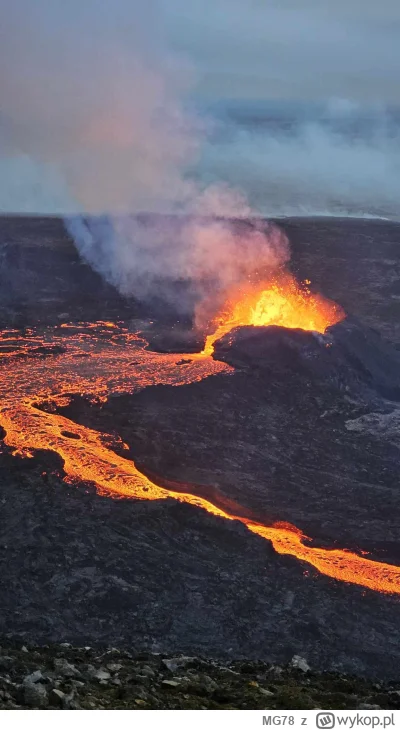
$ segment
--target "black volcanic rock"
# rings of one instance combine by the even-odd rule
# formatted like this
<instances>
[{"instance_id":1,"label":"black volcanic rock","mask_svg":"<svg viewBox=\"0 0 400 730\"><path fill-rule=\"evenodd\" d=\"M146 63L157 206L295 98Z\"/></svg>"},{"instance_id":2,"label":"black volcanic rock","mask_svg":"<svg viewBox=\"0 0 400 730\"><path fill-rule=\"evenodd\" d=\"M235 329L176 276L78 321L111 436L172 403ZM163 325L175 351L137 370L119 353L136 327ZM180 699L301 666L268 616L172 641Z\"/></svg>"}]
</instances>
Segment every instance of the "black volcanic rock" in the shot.
<instances>
[{"instance_id":1,"label":"black volcanic rock","mask_svg":"<svg viewBox=\"0 0 400 730\"><path fill-rule=\"evenodd\" d=\"M149 349L155 352L166 353L196 353L200 351L204 345L204 341L202 337L186 323L186 327L179 324L171 327L168 331L161 327L149 328L146 332L146 339L149 345Z\"/></svg>"},{"instance_id":2,"label":"black volcanic rock","mask_svg":"<svg viewBox=\"0 0 400 730\"><path fill-rule=\"evenodd\" d=\"M354 317L346 317L343 321L329 328L324 336L319 333L273 326L267 327L241 327L232 331L215 343L214 357L238 368L248 367L263 370L277 378L294 379L298 380L304 377L311 378L316 389L321 383L342 390L346 389L354 394L359 391L364 395L373 393L392 400L400 400L400 353L376 332L364 326Z\"/></svg>"},{"instance_id":3,"label":"black volcanic rock","mask_svg":"<svg viewBox=\"0 0 400 730\"><path fill-rule=\"evenodd\" d=\"M399 679L400 651L397 639L398 599L330 580L291 557L277 555L267 542L249 533L242 525L215 518L201 510L169 500L165 502L139 502L102 498L84 488L70 487L51 471L45 481L40 454L28 471L15 472L9 458L3 459L0 469L0 487L2 498L0 555L1 593L0 635L25 643L73 642L80 646L113 646L134 651L180 652L228 659L239 658L285 663L298 653L315 669L347 671L372 677Z\"/></svg>"},{"instance_id":4,"label":"black volcanic rock","mask_svg":"<svg viewBox=\"0 0 400 730\"><path fill-rule=\"evenodd\" d=\"M5 328L10 326L20 328L35 325L52 325L71 321L127 318L137 316L139 309L136 301L123 299L114 287L104 281L79 255L61 220L56 218L0 217L0 325Z\"/></svg>"},{"instance_id":5,"label":"black volcanic rock","mask_svg":"<svg viewBox=\"0 0 400 730\"><path fill-rule=\"evenodd\" d=\"M311 279L312 289L341 304L347 314L357 316L362 323L377 330L388 340L400 346L400 224L392 221L328 218L295 218L278 221L279 226L286 232L290 241L292 254L290 268L299 280Z\"/></svg>"},{"instance_id":6,"label":"black volcanic rock","mask_svg":"<svg viewBox=\"0 0 400 730\"><path fill-rule=\"evenodd\" d=\"M303 658L294 656L286 666L277 666L257 661L236 661L231 657L225 662L217 662L201 656L164 655L157 653L129 651L124 650L76 646L64 642L46 647L1 641L0 671L7 670L7 679L1 680L5 689L0 692L0 710L23 709L27 699L33 698L35 706L41 706L45 688L51 709L151 709L155 710L240 709L278 710L327 708L338 709L363 709L369 705L393 711L400 709L400 697L395 682L378 684L353 677L305 670ZM42 691L32 692L32 687L42 687ZM26 685L31 689L26 699Z\"/></svg>"}]
</instances>

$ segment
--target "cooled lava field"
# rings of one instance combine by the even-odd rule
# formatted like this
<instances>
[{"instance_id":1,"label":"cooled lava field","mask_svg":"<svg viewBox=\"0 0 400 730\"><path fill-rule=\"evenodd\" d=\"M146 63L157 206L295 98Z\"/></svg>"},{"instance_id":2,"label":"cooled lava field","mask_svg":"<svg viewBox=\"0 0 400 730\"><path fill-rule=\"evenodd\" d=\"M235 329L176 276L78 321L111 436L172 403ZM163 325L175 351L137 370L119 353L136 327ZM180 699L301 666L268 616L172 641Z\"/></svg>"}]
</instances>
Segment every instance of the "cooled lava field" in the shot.
<instances>
[{"instance_id":1,"label":"cooled lava field","mask_svg":"<svg viewBox=\"0 0 400 730\"><path fill-rule=\"evenodd\" d=\"M398 495L400 412L400 224L372 220L294 219L277 222L289 238L293 254L284 281L263 292L263 304L249 302L250 319L243 318L242 304L202 336L157 296L146 302L124 298L81 260L60 219L0 218L0 425L1 429L0 476L0 636L35 643L103 644L162 652L177 651L222 657L284 662L298 653L317 669L339 670L372 677L399 678L400 646L397 634L400 604L400 511ZM265 326L264 311L287 294L303 317L299 324ZM311 280L311 290L298 289L295 281Z\"/></svg>"}]
</instances>

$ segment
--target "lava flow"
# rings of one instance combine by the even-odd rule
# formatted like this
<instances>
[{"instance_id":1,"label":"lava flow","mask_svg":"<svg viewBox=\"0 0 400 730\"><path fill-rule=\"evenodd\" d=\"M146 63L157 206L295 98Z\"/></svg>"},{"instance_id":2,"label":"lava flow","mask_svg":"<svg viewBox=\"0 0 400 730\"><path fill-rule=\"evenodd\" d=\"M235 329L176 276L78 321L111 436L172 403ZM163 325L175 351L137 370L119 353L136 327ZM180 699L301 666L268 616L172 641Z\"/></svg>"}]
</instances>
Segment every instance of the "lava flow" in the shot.
<instances>
[{"instance_id":1,"label":"lava flow","mask_svg":"<svg viewBox=\"0 0 400 730\"><path fill-rule=\"evenodd\" d=\"M210 357L213 342L232 328L241 324L278 324L323 332L330 325L344 316L340 309L300 288L292 279L288 279L290 297L285 299L285 287L274 283L242 301L228 305L229 313L225 319L221 316L216 332L209 337L202 353L186 356L177 363L177 355L155 353L146 349L146 342L141 332L133 332L122 325L108 322L73 324L26 333L22 338L14 331L5 331L0 339L8 355L0 363L2 370L0 381L0 422L6 432L5 443L21 456L30 456L35 449L49 450L60 454L68 480L93 481L100 492L107 495L149 500L172 498L199 507L220 518L240 521L250 531L271 542L278 553L290 555L308 563L327 576L382 592L400 594L400 567L373 561L344 550L315 548L306 544L309 539L293 526L280 523L268 526L222 509L202 497L161 487L141 473L132 461L116 454L104 445L104 435L75 423L56 413L40 410L37 406L45 400L55 405L68 402L73 394L84 394L95 399L106 400L110 393L133 393L151 385L166 384L177 386L195 382L218 373L232 372L229 366Z\"/></svg>"}]
</instances>

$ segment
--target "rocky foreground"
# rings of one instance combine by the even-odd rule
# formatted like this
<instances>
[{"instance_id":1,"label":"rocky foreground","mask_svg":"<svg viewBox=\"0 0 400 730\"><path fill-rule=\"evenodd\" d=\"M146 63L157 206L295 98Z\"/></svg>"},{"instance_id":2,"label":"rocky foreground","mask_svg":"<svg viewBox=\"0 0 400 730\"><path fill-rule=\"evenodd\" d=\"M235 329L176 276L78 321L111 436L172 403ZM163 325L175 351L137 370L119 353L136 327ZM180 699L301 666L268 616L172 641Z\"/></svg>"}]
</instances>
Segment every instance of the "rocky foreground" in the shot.
<instances>
[{"instance_id":1,"label":"rocky foreground","mask_svg":"<svg viewBox=\"0 0 400 730\"><path fill-rule=\"evenodd\" d=\"M137 654L112 648L102 650L89 647L74 648L70 644L50 645L38 647L2 643L0 650L0 709L222 709L391 709L400 709L400 683L374 683L336 673L315 673L304 658L295 655L287 666L270 665L260 662L239 661L221 663L197 657L174 656L146 653Z\"/></svg>"}]
</instances>

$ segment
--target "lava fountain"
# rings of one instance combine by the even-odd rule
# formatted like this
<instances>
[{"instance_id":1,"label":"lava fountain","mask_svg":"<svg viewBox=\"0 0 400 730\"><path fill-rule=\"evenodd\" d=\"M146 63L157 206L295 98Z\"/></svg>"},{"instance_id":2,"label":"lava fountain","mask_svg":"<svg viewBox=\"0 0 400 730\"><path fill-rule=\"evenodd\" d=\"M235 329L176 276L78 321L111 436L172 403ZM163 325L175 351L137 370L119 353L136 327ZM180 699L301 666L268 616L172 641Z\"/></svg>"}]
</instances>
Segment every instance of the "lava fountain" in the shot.
<instances>
[{"instance_id":1,"label":"lava fountain","mask_svg":"<svg viewBox=\"0 0 400 730\"><path fill-rule=\"evenodd\" d=\"M340 322L345 316L343 309L335 303L311 292L308 280L299 284L292 275L286 273L274 278L268 282L254 286L250 284L240 286L229 293L222 309L212 323L214 332L206 338L204 354L211 355L216 341L236 327L249 325L258 326L268 326L273 325L293 329L299 329L324 333L328 327Z\"/></svg>"}]
</instances>

